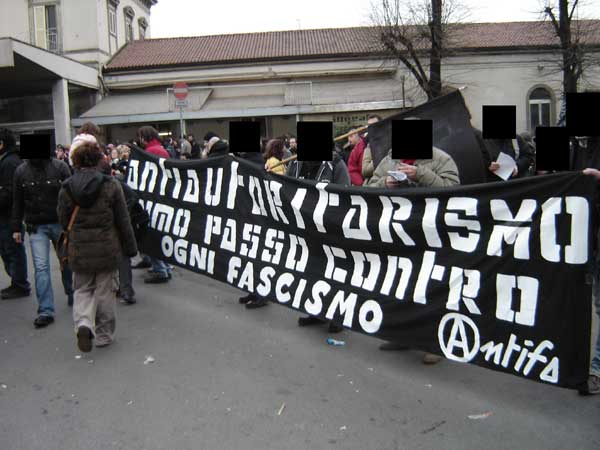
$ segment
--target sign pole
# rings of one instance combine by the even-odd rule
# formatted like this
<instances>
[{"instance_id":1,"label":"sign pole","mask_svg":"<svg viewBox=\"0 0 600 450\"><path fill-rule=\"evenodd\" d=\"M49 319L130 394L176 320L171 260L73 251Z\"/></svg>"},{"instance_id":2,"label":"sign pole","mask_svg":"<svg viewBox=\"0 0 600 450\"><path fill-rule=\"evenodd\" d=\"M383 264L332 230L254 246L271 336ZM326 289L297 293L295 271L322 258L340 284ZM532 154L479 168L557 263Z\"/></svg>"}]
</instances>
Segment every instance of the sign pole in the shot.
<instances>
[{"instance_id":1,"label":"sign pole","mask_svg":"<svg viewBox=\"0 0 600 450\"><path fill-rule=\"evenodd\" d=\"M183 111L183 106L181 106L179 107L180 117L180 139L183 139L185 132L184 128Z\"/></svg>"}]
</instances>

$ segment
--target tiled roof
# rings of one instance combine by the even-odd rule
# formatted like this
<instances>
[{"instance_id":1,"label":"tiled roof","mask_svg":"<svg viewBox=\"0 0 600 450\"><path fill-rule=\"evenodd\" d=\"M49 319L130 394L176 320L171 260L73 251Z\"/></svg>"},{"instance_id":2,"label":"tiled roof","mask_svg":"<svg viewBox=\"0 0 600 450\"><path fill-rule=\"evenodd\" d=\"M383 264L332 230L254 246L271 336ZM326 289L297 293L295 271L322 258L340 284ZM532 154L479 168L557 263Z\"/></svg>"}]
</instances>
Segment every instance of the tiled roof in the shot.
<instances>
[{"instance_id":1,"label":"tiled roof","mask_svg":"<svg viewBox=\"0 0 600 450\"><path fill-rule=\"evenodd\" d=\"M190 65L199 66L238 62L247 62L359 56L381 54L381 46L378 41L377 27L354 27L346 28L302 30L157 39L138 40L126 45L111 59L105 68L107 72ZM458 50L474 50L544 48L556 47L559 42L549 21L541 22L475 23L452 25L448 34L448 47ZM585 42L600 46L600 20L580 21Z\"/></svg>"}]
</instances>

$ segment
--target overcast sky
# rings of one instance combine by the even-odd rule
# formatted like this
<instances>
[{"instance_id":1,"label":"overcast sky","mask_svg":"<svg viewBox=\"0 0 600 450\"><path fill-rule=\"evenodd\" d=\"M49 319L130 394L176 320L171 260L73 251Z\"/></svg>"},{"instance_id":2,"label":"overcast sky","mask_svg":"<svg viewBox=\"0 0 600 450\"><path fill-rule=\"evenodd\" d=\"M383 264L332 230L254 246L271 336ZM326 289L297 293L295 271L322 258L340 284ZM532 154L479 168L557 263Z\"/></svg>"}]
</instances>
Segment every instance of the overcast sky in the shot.
<instances>
[{"instance_id":1,"label":"overcast sky","mask_svg":"<svg viewBox=\"0 0 600 450\"><path fill-rule=\"evenodd\" d=\"M205 35L300 29L347 27L369 25L370 0L177 0L159 0L157 5L152 8L151 17L151 37L167 37ZM538 11L543 0L460 0L468 8L468 22L528 21L541 19ZM580 10L580 15L590 18L600 19L600 0L579 0L587 5Z\"/></svg>"}]
</instances>

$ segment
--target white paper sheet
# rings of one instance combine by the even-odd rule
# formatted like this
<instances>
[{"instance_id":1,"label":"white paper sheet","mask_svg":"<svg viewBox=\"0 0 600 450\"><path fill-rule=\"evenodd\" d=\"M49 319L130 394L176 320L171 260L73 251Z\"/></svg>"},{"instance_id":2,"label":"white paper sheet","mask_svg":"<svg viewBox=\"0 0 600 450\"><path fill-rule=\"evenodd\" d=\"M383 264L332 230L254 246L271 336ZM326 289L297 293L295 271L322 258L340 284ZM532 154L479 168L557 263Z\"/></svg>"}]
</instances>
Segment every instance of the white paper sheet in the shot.
<instances>
[{"instance_id":1,"label":"white paper sheet","mask_svg":"<svg viewBox=\"0 0 600 450\"><path fill-rule=\"evenodd\" d=\"M506 153L500 152L496 162L501 166L498 170L494 172L496 175L505 180L509 179L515 168L517 167L514 159Z\"/></svg>"}]
</instances>

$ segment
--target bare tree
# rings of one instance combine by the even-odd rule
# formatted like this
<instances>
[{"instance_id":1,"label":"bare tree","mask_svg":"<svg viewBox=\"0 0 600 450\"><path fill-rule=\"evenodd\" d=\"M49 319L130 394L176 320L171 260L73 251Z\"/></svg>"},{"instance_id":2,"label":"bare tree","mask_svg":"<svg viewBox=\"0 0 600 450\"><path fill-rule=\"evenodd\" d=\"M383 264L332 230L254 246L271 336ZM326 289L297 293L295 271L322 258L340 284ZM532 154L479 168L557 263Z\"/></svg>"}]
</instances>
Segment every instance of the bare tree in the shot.
<instances>
[{"instance_id":1,"label":"bare tree","mask_svg":"<svg viewBox=\"0 0 600 450\"><path fill-rule=\"evenodd\" d=\"M464 9L458 0L379 0L372 3L370 18L372 23L377 29L379 41L382 45L385 53L401 62L415 79L421 89L426 95L429 100L442 95L442 85L441 66L442 58L447 55L448 43L448 27L451 22L460 22L465 16Z\"/></svg>"},{"instance_id":2,"label":"bare tree","mask_svg":"<svg viewBox=\"0 0 600 450\"><path fill-rule=\"evenodd\" d=\"M584 3L577 0L561 0L555 1L545 0L543 14L551 21L554 31L560 42L561 55L560 70L562 74L562 104L559 123L564 123L565 115L565 99L567 93L574 93L578 91L578 85L588 67L598 63L597 58L592 58L586 47L585 37L593 31L592 27L598 26L592 22L577 20L578 8Z\"/></svg>"}]
</instances>

